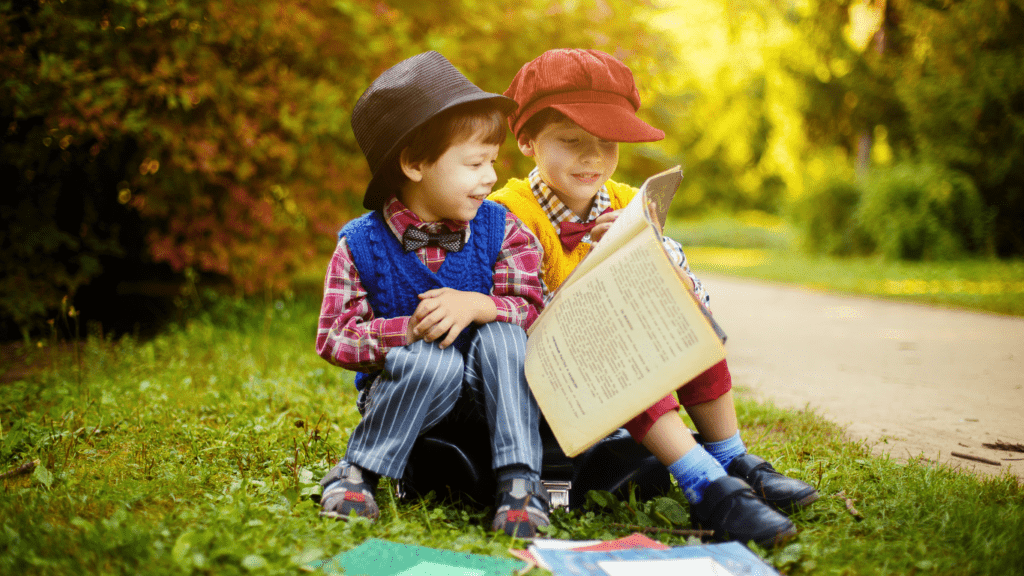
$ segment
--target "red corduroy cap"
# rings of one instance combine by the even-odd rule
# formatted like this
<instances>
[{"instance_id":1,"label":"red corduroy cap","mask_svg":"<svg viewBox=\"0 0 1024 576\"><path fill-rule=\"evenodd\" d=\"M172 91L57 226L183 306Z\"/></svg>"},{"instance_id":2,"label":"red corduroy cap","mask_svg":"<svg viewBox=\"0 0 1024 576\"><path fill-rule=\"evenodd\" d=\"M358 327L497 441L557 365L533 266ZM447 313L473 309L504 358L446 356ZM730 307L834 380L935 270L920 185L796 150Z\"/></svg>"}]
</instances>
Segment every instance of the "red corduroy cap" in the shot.
<instances>
[{"instance_id":1,"label":"red corduroy cap","mask_svg":"<svg viewBox=\"0 0 1024 576\"><path fill-rule=\"evenodd\" d=\"M635 115L641 102L631 71L625 64L608 54L594 49L556 49L547 51L521 68L504 94L518 103L519 107L509 118L509 124L517 139L522 128L531 117L548 107L558 110L588 132L605 140L617 142L651 142L665 138L664 132L647 124Z\"/></svg>"}]
</instances>

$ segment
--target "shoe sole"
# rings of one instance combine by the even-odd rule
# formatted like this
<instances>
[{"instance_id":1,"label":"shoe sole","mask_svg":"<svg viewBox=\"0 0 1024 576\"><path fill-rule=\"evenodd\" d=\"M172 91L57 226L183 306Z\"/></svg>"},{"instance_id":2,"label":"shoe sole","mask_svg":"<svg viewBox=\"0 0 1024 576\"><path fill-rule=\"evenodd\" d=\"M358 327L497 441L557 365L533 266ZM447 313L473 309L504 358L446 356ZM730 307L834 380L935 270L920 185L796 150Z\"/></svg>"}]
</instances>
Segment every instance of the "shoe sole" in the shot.
<instances>
[{"instance_id":1,"label":"shoe sole","mask_svg":"<svg viewBox=\"0 0 1024 576\"><path fill-rule=\"evenodd\" d=\"M795 528L788 531L779 533L769 540L755 541L761 546L767 548L772 548L779 547L788 542L797 536L797 532Z\"/></svg>"},{"instance_id":2,"label":"shoe sole","mask_svg":"<svg viewBox=\"0 0 1024 576\"><path fill-rule=\"evenodd\" d=\"M321 510L319 513L319 517L326 518L343 521L347 522L351 517L348 515L343 515L339 513L332 511ZM374 522L379 518L377 517L364 516L356 514L355 516L359 518L366 518L372 522Z\"/></svg>"},{"instance_id":3,"label":"shoe sole","mask_svg":"<svg viewBox=\"0 0 1024 576\"><path fill-rule=\"evenodd\" d=\"M796 506L800 508L805 507L815 502L820 499L820 494L816 491L811 494L801 499L796 502Z\"/></svg>"}]
</instances>

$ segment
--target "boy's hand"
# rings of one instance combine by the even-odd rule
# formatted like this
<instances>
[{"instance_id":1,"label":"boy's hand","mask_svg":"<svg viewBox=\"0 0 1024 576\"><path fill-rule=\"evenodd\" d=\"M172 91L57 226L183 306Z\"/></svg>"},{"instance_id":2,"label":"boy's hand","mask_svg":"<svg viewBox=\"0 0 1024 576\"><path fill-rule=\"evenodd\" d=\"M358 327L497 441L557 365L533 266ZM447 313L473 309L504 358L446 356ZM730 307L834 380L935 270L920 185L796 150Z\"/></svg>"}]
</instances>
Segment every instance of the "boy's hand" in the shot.
<instances>
[{"instance_id":1,"label":"boy's hand","mask_svg":"<svg viewBox=\"0 0 1024 576\"><path fill-rule=\"evenodd\" d=\"M465 292L447 288L440 288L427 291L419 295L421 301L410 320L408 336L410 343L420 339L432 342L439 340L439 348L445 348L450 345L466 327L475 322L481 324L493 321L497 316L497 310L493 300L487 295L475 292Z\"/></svg>"},{"instance_id":2,"label":"boy's hand","mask_svg":"<svg viewBox=\"0 0 1024 576\"><path fill-rule=\"evenodd\" d=\"M596 244L608 230L617 218L621 212L621 209L614 211L599 215L594 221L598 224L590 231L590 238L592 243Z\"/></svg>"}]
</instances>

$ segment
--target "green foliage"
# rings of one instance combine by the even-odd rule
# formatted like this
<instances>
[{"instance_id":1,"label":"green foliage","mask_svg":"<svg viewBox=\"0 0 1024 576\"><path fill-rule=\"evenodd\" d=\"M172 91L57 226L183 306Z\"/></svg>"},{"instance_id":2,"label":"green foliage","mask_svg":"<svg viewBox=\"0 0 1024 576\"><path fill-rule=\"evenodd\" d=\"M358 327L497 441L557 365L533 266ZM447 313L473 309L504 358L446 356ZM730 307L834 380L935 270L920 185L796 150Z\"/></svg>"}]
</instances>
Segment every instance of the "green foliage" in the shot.
<instances>
[{"instance_id":1,"label":"green foliage","mask_svg":"<svg viewBox=\"0 0 1024 576\"><path fill-rule=\"evenodd\" d=\"M899 58L898 62L886 61L890 76L897 79L895 91L908 113L908 129L914 136L912 144L924 160L962 171L970 177L987 205L997 210L993 224L995 248L1002 254L1024 254L1024 232L1019 224L1024 218L1024 79L1017 72L1024 64L1024 37L1019 33L1024 25L1024 3L1018 0L975 0L936 6L926 2L899 4L893 47Z\"/></svg>"},{"instance_id":2,"label":"green foliage","mask_svg":"<svg viewBox=\"0 0 1024 576\"><path fill-rule=\"evenodd\" d=\"M723 242L712 240L708 246L686 246L686 253L691 267L700 277L709 272L799 285L830 292L852 294L1018 316L1024 316L1024 260L971 259L951 261L909 261L887 260L877 257L833 257L809 254L788 248L738 247L720 247ZM721 236L728 237L729 227L723 222L718 225ZM742 232L747 226L739 222L732 227Z\"/></svg>"},{"instance_id":3,"label":"green foliage","mask_svg":"<svg viewBox=\"0 0 1024 576\"><path fill-rule=\"evenodd\" d=\"M988 245L991 216L993 211L985 206L971 179L963 174L936 166L900 163L890 168L877 170L866 183L864 194L856 210L855 218L858 229L863 231L882 256L891 259L926 260L949 260L962 257L969 253L985 253Z\"/></svg>"},{"instance_id":4,"label":"green foliage","mask_svg":"<svg viewBox=\"0 0 1024 576\"><path fill-rule=\"evenodd\" d=\"M28 375L0 387L0 471L6 472L28 460L40 461L34 473L3 479L0 503L0 572L7 574L200 574L293 574L309 562L351 549L369 537L507 558L508 549L525 543L489 532L491 510L425 499L396 500L388 480L378 490L382 516L378 523L321 519L308 495L318 490L317 479L337 460L358 417L351 375L326 364L311 351L319 299L301 295L266 303L222 298L208 303L195 317L149 341L88 339L78 364L70 352L49 344L16 361L31 369ZM791 412L741 399L736 407L747 445L782 471L813 483L823 498L795 518L801 535L782 549L758 551L785 574L904 574L927 569L939 573L1007 575L1019 567L1024 554L1019 535L1024 529L1024 491L1012 477L982 480L916 459L906 464L871 456L867 446L847 441L841 429L808 411ZM618 538L638 529L690 529L688 508L678 489L646 502L594 492L586 508L553 514L548 536L577 539ZM842 489L865 517L856 521L835 494ZM669 545L687 545L695 540L662 532L651 535Z\"/></svg>"},{"instance_id":5,"label":"green foliage","mask_svg":"<svg viewBox=\"0 0 1024 576\"><path fill-rule=\"evenodd\" d=\"M846 0L819 0L805 4L806 9L790 9L795 31L792 54L784 62L789 76L797 81L804 95L799 104L810 147L840 146L863 175L871 164L884 166L893 157L965 174L994 217L986 223L986 241L976 241L979 232L970 226L957 234L973 240L961 243L961 249L983 254L992 247L1000 256L1024 254L1024 234L1019 224L1024 218L1024 78L1012 72L1024 65L1024 39L1019 32L1024 23L1024 5L1018 0L972 0L961 2L926 2L910 0L865 3ZM907 246L908 251L921 257L926 248ZM949 246L937 246L932 251L949 252ZM900 252L903 248L891 247L886 250Z\"/></svg>"},{"instance_id":6,"label":"green foliage","mask_svg":"<svg viewBox=\"0 0 1024 576\"><path fill-rule=\"evenodd\" d=\"M813 187L795 208L795 215L804 232L804 246L813 253L836 256L863 255L873 253L875 244L860 226L856 216L863 192L857 184L843 179L833 177Z\"/></svg>"},{"instance_id":7,"label":"green foliage","mask_svg":"<svg viewBox=\"0 0 1024 576\"><path fill-rule=\"evenodd\" d=\"M687 249L693 246L710 246L741 249L745 248L786 250L792 247L794 240L794 233L786 221L779 217L768 213L756 211L748 211L729 215L721 214L702 218L698 220L682 220L670 219L665 226L665 234L679 242Z\"/></svg>"},{"instance_id":8,"label":"green foliage","mask_svg":"<svg viewBox=\"0 0 1024 576\"><path fill-rule=\"evenodd\" d=\"M359 212L368 171L348 126L350 107L375 76L403 58L428 49L439 50L483 88L501 93L520 66L548 48L566 46L596 47L616 54L634 66L641 83L666 69L651 51L660 42L647 31L643 10L624 0L498 3L469 0L446 4L444 11L424 2L361 0L314 2L302 0L212 0L72 2L10 0L0 3L0 174L6 184L0 206L1 315L21 325L52 313L63 296L74 293L105 270L124 276L148 262L161 263L176 273L190 270L222 276L244 291L284 288L297 271L334 246L336 229ZM504 174L525 174L527 161L511 146L499 166Z\"/></svg>"}]
</instances>

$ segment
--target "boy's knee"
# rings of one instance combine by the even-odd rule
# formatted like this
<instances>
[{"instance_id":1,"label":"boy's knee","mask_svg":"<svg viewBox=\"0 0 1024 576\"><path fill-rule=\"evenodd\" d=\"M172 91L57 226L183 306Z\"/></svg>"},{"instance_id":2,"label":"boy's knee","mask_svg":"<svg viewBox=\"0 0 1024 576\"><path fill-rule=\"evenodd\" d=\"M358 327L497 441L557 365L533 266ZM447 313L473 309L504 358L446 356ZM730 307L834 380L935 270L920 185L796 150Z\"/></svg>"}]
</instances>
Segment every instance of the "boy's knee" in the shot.
<instances>
[{"instance_id":1,"label":"boy's knee","mask_svg":"<svg viewBox=\"0 0 1024 576\"><path fill-rule=\"evenodd\" d=\"M527 338L526 332L519 325L503 322L490 322L479 327L475 336L473 345L486 355L502 356L514 359L524 358Z\"/></svg>"},{"instance_id":2,"label":"boy's knee","mask_svg":"<svg viewBox=\"0 0 1024 576\"><path fill-rule=\"evenodd\" d=\"M437 344L421 340L400 348L390 350L385 361L385 371L386 379L407 388L414 387L438 389L447 389L461 386L464 364L462 356L455 348L439 349Z\"/></svg>"}]
</instances>

